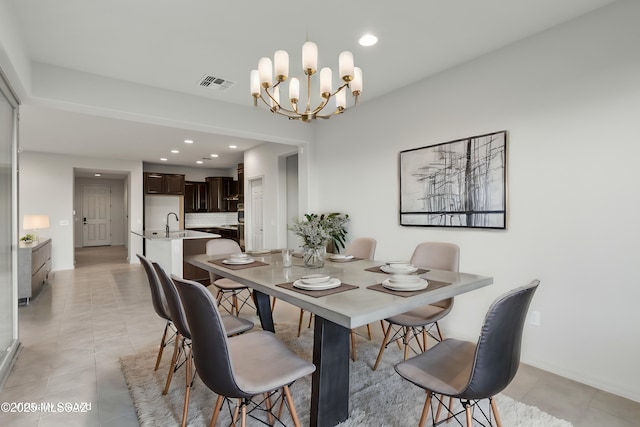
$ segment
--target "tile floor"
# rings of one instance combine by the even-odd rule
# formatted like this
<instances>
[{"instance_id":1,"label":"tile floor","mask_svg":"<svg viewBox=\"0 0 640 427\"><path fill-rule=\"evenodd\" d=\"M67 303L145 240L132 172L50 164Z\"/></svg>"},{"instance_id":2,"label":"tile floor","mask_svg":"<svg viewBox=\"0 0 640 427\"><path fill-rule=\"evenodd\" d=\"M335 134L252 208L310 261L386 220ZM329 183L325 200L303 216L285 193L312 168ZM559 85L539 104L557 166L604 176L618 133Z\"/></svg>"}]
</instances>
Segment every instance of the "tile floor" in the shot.
<instances>
[{"instance_id":1,"label":"tile floor","mask_svg":"<svg viewBox=\"0 0 640 427\"><path fill-rule=\"evenodd\" d=\"M120 357L157 344L164 324L154 313L145 274L140 265L131 265L126 262L126 250L122 247L80 249L76 254L76 270L57 271L52 280L30 304L19 308L20 337L23 348L14 368L0 393L0 402L91 402L91 411L83 413L0 413L0 426L40 427L55 426L116 426L121 427L138 426L135 411L119 366ZM513 398L570 421L577 427L628 427L640 425L640 404L522 364L516 378L504 393ZM279 301L275 311L276 321L297 321L298 309Z\"/></svg>"}]
</instances>

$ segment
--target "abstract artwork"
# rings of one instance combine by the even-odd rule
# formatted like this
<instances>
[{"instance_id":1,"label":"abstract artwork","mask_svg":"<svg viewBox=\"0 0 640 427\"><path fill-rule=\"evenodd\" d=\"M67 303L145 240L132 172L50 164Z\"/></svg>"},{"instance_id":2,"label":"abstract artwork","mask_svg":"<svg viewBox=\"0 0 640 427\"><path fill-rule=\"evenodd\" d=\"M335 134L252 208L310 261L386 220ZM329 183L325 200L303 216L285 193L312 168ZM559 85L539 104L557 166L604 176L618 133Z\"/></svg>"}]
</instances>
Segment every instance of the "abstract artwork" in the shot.
<instances>
[{"instance_id":1,"label":"abstract artwork","mask_svg":"<svg viewBox=\"0 0 640 427\"><path fill-rule=\"evenodd\" d=\"M421 226L506 229L506 131L500 131L400 152L400 224L407 226Z\"/></svg>"}]
</instances>

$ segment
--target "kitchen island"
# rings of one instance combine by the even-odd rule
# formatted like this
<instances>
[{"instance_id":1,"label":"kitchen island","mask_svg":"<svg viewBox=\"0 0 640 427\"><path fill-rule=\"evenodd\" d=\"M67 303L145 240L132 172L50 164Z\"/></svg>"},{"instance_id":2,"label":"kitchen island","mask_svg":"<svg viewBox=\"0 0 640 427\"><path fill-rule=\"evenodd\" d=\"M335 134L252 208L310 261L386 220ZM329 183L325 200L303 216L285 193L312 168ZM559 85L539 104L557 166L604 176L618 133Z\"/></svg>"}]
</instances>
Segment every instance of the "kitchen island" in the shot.
<instances>
[{"instance_id":1,"label":"kitchen island","mask_svg":"<svg viewBox=\"0 0 640 427\"><path fill-rule=\"evenodd\" d=\"M189 230L170 231L168 234L163 230L147 230L143 231L132 231L133 234L144 239L145 255L148 259L159 264L170 274L193 280L205 279L209 276L203 277L199 271L192 269L190 265L184 263L184 257L196 254L205 253L205 247L208 240L222 237L218 234Z\"/></svg>"}]
</instances>

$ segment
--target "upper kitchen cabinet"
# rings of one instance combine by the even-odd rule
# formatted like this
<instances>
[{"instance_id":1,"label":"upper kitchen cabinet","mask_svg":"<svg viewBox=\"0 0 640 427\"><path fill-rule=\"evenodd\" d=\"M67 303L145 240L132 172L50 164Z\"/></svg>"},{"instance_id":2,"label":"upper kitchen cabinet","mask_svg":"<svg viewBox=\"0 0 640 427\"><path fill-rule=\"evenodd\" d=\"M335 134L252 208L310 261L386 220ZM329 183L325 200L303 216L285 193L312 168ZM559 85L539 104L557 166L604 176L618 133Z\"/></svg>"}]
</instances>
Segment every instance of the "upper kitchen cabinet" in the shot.
<instances>
[{"instance_id":1,"label":"upper kitchen cabinet","mask_svg":"<svg viewBox=\"0 0 640 427\"><path fill-rule=\"evenodd\" d=\"M208 212L209 202L209 184L206 182L201 182L187 181L185 184L185 190L184 205L185 213L204 212Z\"/></svg>"},{"instance_id":2,"label":"upper kitchen cabinet","mask_svg":"<svg viewBox=\"0 0 640 427\"><path fill-rule=\"evenodd\" d=\"M228 212L237 210L237 196L238 192L237 181L235 181L230 177L210 177L206 178L208 184L209 200L208 212Z\"/></svg>"},{"instance_id":3,"label":"upper kitchen cabinet","mask_svg":"<svg viewBox=\"0 0 640 427\"><path fill-rule=\"evenodd\" d=\"M144 186L145 194L184 195L185 190L185 176L176 174L168 174L145 172L144 175Z\"/></svg>"},{"instance_id":4,"label":"upper kitchen cabinet","mask_svg":"<svg viewBox=\"0 0 640 427\"><path fill-rule=\"evenodd\" d=\"M243 204L244 200L244 165L245 164L241 163L239 164L238 165L237 171L238 179L237 183L238 189L238 202Z\"/></svg>"}]
</instances>

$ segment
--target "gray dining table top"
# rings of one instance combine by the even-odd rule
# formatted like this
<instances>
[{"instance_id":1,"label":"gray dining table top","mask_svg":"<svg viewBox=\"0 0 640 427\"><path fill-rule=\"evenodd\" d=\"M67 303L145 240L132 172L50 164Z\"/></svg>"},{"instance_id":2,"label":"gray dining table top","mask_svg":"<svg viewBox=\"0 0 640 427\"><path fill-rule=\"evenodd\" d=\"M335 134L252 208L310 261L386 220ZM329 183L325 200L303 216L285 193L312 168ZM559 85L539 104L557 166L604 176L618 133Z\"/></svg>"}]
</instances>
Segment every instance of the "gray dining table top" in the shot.
<instances>
[{"instance_id":1,"label":"gray dining table top","mask_svg":"<svg viewBox=\"0 0 640 427\"><path fill-rule=\"evenodd\" d=\"M349 262L334 262L327 260L323 268L310 269L305 267L301 258L293 257L293 265L287 268L283 267L281 253L275 252L259 255L252 255L254 259L268 265L237 269L227 268L209 261L224 259L224 255L196 255L184 258L187 262L204 269L229 278L261 292L292 304L323 318L350 329L361 326L429 304L492 284L494 278L475 274L431 269L419 276L425 279L449 283L449 285L426 291L417 295L408 297L393 295L367 288L373 285L381 284L390 274L367 271L368 268L384 265L385 261L365 260L357 260ZM327 274L357 288L325 296L315 297L281 287L276 285L295 281L307 274Z\"/></svg>"}]
</instances>

